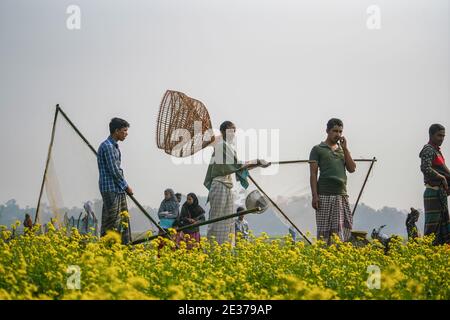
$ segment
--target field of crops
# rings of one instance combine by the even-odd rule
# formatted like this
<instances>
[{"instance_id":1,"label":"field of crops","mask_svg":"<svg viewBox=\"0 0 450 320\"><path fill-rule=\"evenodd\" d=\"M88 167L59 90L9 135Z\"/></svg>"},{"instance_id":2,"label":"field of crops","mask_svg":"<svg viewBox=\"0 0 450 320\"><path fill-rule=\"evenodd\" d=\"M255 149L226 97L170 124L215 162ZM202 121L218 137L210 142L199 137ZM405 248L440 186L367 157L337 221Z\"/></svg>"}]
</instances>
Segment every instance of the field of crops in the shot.
<instances>
[{"instance_id":1,"label":"field of crops","mask_svg":"<svg viewBox=\"0 0 450 320\"><path fill-rule=\"evenodd\" d=\"M155 243L132 246L121 245L119 234L111 233L100 240L87 236L81 236L75 229L69 237L63 232L50 229L49 234L29 234L12 238L11 230L0 229L0 299L450 299L450 246L432 247L429 237L405 244L394 241L387 256L380 243L374 243L362 248L356 248L348 243L338 243L327 248L322 242L306 245L301 242L294 244L289 238L270 240L265 236L247 241L241 240L234 249L229 245L211 245L203 239L200 247L187 251L183 242L178 250L169 241L159 253Z\"/></svg>"}]
</instances>

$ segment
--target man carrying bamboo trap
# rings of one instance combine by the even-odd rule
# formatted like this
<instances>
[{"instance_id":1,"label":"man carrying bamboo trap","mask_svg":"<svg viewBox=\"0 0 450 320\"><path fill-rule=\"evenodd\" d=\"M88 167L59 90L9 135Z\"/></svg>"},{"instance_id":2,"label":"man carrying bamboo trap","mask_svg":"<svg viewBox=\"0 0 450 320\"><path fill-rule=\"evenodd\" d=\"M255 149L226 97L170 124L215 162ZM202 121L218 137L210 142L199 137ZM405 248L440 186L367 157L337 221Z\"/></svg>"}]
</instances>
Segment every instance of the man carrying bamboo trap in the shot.
<instances>
[{"instance_id":1,"label":"man carrying bamboo trap","mask_svg":"<svg viewBox=\"0 0 450 320\"><path fill-rule=\"evenodd\" d=\"M347 146L347 140L342 136L343 128L343 121L333 118L328 121L327 126L327 139L323 142L313 147L310 154L310 161L315 161L310 163L310 182L312 194L312 205L316 212L317 234L317 240L323 240L330 245L332 235L336 233L342 241L350 241L353 219L349 203L346 186L347 182L346 170L351 173L355 172L356 165ZM320 178L317 177L320 169Z\"/></svg>"},{"instance_id":2,"label":"man carrying bamboo trap","mask_svg":"<svg viewBox=\"0 0 450 320\"><path fill-rule=\"evenodd\" d=\"M204 182L205 187L209 190L208 198L211 207L209 219L219 218L233 214L233 196L232 192L233 182L233 173L244 188L248 187L247 179L249 170L259 166L268 167L269 163L263 160L251 161L244 164L238 161L233 146L236 127L232 122L226 121L220 126L221 136L216 139L212 132L212 125L208 110L202 102L177 91L167 90L162 99L158 115L156 136L157 146L171 156L180 157L188 157L210 145L214 145L214 152L211 159ZM220 244L229 240L229 235L234 233L232 218L209 224L208 233L208 239L214 239ZM180 139L180 132L182 137L190 137L190 139ZM195 124L200 124L198 133Z\"/></svg>"},{"instance_id":3,"label":"man carrying bamboo trap","mask_svg":"<svg viewBox=\"0 0 450 320\"><path fill-rule=\"evenodd\" d=\"M271 164L263 160L252 161L245 163L239 162L236 156L236 152L233 146L235 138L236 127L231 121L226 121L221 124L220 129L222 140L215 145L214 150L207 172L204 182L205 187L209 190L208 200L210 203L210 212L209 219L217 218L228 215L233 214L233 195L232 191L233 185L233 180L232 176L234 173L237 179L245 190L249 185L247 179L249 170L260 166L266 168ZM209 240L216 240L220 245L230 240L234 246L234 237L229 238L230 234L234 234L233 223L232 219L222 221L213 223L208 226L207 236Z\"/></svg>"}]
</instances>

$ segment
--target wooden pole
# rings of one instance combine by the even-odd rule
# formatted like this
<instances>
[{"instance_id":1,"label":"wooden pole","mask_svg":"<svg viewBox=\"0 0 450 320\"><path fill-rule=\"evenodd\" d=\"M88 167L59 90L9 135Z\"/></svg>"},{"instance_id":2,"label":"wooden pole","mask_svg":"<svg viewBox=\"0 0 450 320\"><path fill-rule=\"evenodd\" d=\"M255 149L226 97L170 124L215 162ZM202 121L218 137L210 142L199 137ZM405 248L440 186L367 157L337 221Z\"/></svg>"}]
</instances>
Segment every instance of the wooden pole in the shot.
<instances>
[{"instance_id":1,"label":"wooden pole","mask_svg":"<svg viewBox=\"0 0 450 320\"><path fill-rule=\"evenodd\" d=\"M184 226L179 228L174 228L177 232L182 231L189 228L198 227L225 220L232 219L232 218L253 213L258 213L262 210L260 207L256 207L258 208L255 208L239 212L224 216L193 224ZM150 237L142 239L137 240L131 243L134 244L132 245L150 241L159 237L161 235L155 235Z\"/></svg>"},{"instance_id":2,"label":"wooden pole","mask_svg":"<svg viewBox=\"0 0 450 320\"><path fill-rule=\"evenodd\" d=\"M291 160L289 161L282 161L270 162L270 164L280 164L278 165L288 164L305 163L315 163L318 161L312 160Z\"/></svg>"},{"instance_id":3,"label":"wooden pole","mask_svg":"<svg viewBox=\"0 0 450 320\"><path fill-rule=\"evenodd\" d=\"M281 164L279 165L288 164L305 163L309 163L309 164L313 163L317 163L317 161L313 160L290 160L286 161L279 161L269 162L272 164ZM355 162L372 162L375 160L371 159L354 159Z\"/></svg>"},{"instance_id":4,"label":"wooden pole","mask_svg":"<svg viewBox=\"0 0 450 320\"><path fill-rule=\"evenodd\" d=\"M255 185L267 198L278 211L286 218L289 222L300 234L309 244L313 244L311 242L301 231L289 218L274 201L268 196L256 182L249 174L249 178Z\"/></svg>"},{"instance_id":5,"label":"wooden pole","mask_svg":"<svg viewBox=\"0 0 450 320\"><path fill-rule=\"evenodd\" d=\"M56 105L56 107L52 129L50 142L48 150L47 158L45 167L42 181L36 210L35 216L35 220L34 222L35 224L39 222L39 216L40 210L41 200L43 193L46 178L51 156L54 140L56 127L56 123L59 111L60 111L59 106L60 105Z\"/></svg>"},{"instance_id":6,"label":"wooden pole","mask_svg":"<svg viewBox=\"0 0 450 320\"><path fill-rule=\"evenodd\" d=\"M366 176L362 187L358 196L357 200L353 209L352 215L353 217L355 213L360 200L363 192L367 183L368 179L376 161L378 160L374 157L373 159L364 161L371 161L371 164L368 171Z\"/></svg>"}]
</instances>

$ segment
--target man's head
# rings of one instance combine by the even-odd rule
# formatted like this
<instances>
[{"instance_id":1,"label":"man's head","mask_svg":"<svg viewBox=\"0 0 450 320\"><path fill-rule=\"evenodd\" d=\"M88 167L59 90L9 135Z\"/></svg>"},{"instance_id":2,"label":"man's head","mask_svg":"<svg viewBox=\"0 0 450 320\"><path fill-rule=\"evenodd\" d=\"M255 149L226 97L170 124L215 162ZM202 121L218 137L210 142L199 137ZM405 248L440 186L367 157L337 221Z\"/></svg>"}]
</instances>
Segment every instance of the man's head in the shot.
<instances>
[{"instance_id":1,"label":"man's head","mask_svg":"<svg viewBox=\"0 0 450 320\"><path fill-rule=\"evenodd\" d=\"M328 140L334 143L338 143L342 136L343 128L343 123L340 119L334 118L333 118L328 121L327 125L327 129L326 131L328 135Z\"/></svg>"},{"instance_id":2,"label":"man's head","mask_svg":"<svg viewBox=\"0 0 450 320\"><path fill-rule=\"evenodd\" d=\"M120 118L113 118L110 123L109 126L110 133L111 137L115 139L117 141L124 141L128 134L127 132L130 125L127 121Z\"/></svg>"},{"instance_id":3,"label":"man's head","mask_svg":"<svg viewBox=\"0 0 450 320\"><path fill-rule=\"evenodd\" d=\"M230 121L225 121L221 124L220 129L221 133L224 140L229 142L233 141L235 136L236 126Z\"/></svg>"},{"instance_id":4,"label":"man's head","mask_svg":"<svg viewBox=\"0 0 450 320\"><path fill-rule=\"evenodd\" d=\"M181 202L182 198L182 194L180 193L176 193L175 196L179 204Z\"/></svg>"},{"instance_id":5,"label":"man's head","mask_svg":"<svg viewBox=\"0 0 450 320\"><path fill-rule=\"evenodd\" d=\"M439 124L432 124L429 129L429 133L430 141L434 144L438 146L441 146L444 141L445 135L445 127Z\"/></svg>"}]
</instances>

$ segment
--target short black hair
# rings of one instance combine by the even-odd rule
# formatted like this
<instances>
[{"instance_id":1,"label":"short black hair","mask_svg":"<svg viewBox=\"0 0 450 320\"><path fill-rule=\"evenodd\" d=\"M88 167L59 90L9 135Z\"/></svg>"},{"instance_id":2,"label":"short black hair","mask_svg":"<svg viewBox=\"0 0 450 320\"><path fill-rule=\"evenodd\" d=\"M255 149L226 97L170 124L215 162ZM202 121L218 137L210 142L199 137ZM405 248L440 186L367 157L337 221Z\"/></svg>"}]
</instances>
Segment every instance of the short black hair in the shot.
<instances>
[{"instance_id":1,"label":"short black hair","mask_svg":"<svg viewBox=\"0 0 450 320\"><path fill-rule=\"evenodd\" d=\"M224 121L220 126L220 131L224 133L225 133L227 129L229 129L233 124L233 122L229 121Z\"/></svg>"},{"instance_id":2,"label":"short black hair","mask_svg":"<svg viewBox=\"0 0 450 320\"><path fill-rule=\"evenodd\" d=\"M327 123L327 132L336 126L341 127L343 127L343 121L337 118L331 118Z\"/></svg>"},{"instance_id":3,"label":"short black hair","mask_svg":"<svg viewBox=\"0 0 450 320\"><path fill-rule=\"evenodd\" d=\"M429 135L430 137L434 135L435 134L440 131L445 130L445 127L443 125L439 124L432 124L429 129Z\"/></svg>"},{"instance_id":4,"label":"short black hair","mask_svg":"<svg viewBox=\"0 0 450 320\"><path fill-rule=\"evenodd\" d=\"M131 126L130 125L126 120L119 118L114 118L110 120L109 126L110 134L113 134L117 129L119 130L123 128L127 128Z\"/></svg>"},{"instance_id":5,"label":"short black hair","mask_svg":"<svg viewBox=\"0 0 450 320\"><path fill-rule=\"evenodd\" d=\"M245 211L245 208L241 206L240 205L237 209L237 212L240 212Z\"/></svg>"}]
</instances>

